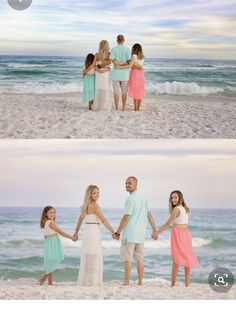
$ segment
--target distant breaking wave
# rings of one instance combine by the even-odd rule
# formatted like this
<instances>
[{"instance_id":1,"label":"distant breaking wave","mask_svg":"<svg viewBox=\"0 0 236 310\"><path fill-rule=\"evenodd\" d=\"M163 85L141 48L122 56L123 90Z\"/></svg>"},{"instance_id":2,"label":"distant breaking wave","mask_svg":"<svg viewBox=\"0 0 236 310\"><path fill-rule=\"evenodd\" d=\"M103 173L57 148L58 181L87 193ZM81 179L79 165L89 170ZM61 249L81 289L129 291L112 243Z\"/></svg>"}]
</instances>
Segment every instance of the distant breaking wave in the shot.
<instances>
[{"instance_id":1,"label":"distant breaking wave","mask_svg":"<svg viewBox=\"0 0 236 310\"><path fill-rule=\"evenodd\" d=\"M151 84L147 85L147 90L148 92L160 95L164 94L177 95L203 95L216 94L222 92L224 92L224 88L218 87L205 86L201 86L194 82L190 83L188 83L173 81L175 82L170 82Z\"/></svg>"}]
</instances>

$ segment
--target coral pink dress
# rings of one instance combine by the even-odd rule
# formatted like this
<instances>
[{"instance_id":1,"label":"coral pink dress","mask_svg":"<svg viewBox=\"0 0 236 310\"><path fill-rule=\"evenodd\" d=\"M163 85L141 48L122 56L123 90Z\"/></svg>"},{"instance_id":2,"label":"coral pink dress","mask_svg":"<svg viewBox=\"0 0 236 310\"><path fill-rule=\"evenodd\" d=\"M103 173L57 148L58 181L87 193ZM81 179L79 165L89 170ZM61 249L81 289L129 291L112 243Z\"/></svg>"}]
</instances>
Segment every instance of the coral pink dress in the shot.
<instances>
[{"instance_id":1,"label":"coral pink dress","mask_svg":"<svg viewBox=\"0 0 236 310\"><path fill-rule=\"evenodd\" d=\"M132 68L130 72L130 77L129 82L128 93L129 95L132 99L141 100L145 97L146 92L145 91L145 81L144 74L143 70L135 69ZM139 60L136 54L132 54L135 59L135 64L137 64L143 66L144 60L145 59Z\"/></svg>"},{"instance_id":2,"label":"coral pink dress","mask_svg":"<svg viewBox=\"0 0 236 310\"><path fill-rule=\"evenodd\" d=\"M174 226L173 225L171 232L171 251L174 262L179 265L183 265L184 267L195 268L199 267L199 263L197 258L193 250L192 245L192 239L188 227ZM188 215L186 212L185 208L181 205L180 206L176 206L176 208L178 208L180 212L179 216L175 219L174 224L188 224Z\"/></svg>"}]
</instances>

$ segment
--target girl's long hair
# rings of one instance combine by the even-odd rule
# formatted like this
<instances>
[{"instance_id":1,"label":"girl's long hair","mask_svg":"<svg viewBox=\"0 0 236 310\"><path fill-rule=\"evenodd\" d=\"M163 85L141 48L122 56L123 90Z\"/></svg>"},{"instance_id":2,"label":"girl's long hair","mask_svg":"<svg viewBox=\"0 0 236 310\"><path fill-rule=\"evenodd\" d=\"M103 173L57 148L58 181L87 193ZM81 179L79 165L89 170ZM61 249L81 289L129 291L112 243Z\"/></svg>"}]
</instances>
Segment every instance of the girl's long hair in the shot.
<instances>
[{"instance_id":1,"label":"girl's long hair","mask_svg":"<svg viewBox=\"0 0 236 310\"><path fill-rule=\"evenodd\" d=\"M55 208L51 206L46 206L43 210L41 217L40 223L40 227L43 228L44 228L46 221L48 220L47 215L46 215L49 210L54 209L55 212ZM54 222L56 219L55 217Z\"/></svg>"},{"instance_id":2,"label":"girl's long hair","mask_svg":"<svg viewBox=\"0 0 236 310\"><path fill-rule=\"evenodd\" d=\"M185 201L182 193L178 190L173 190L175 191L172 191L169 197L169 211L171 214L173 210L176 206L173 205L171 201L171 198L172 194L176 193L178 195L179 199L179 201L177 205L182 205L185 209L187 214L188 212L189 214L190 210Z\"/></svg>"},{"instance_id":3,"label":"girl's long hair","mask_svg":"<svg viewBox=\"0 0 236 310\"><path fill-rule=\"evenodd\" d=\"M138 59L139 59L141 60L145 58L143 53L142 46L139 44L137 43L133 45L131 53L132 55L135 54L137 55Z\"/></svg>"},{"instance_id":4,"label":"girl's long hair","mask_svg":"<svg viewBox=\"0 0 236 310\"><path fill-rule=\"evenodd\" d=\"M85 63L85 68L87 69L93 62L95 57L94 54L90 53L86 56Z\"/></svg>"},{"instance_id":5,"label":"girl's long hair","mask_svg":"<svg viewBox=\"0 0 236 310\"><path fill-rule=\"evenodd\" d=\"M109 57L109 51L110 49L109 44L107 40L102 40L99 45L99 51L101 59L101 61L104 61L108 59Z\"/></svg>"},{"instance_id":6,"label":"girl's long hair","mask_svg":"<svg viewBox=\"0 0 236 310\"><path fill-rule=\"evenodd\" d=\"M87 210L89 203L90 205L92 193L94 189L97 189L99 192L99 188L95 185L89 185L87 188L85 193L83 205L81 207L81 213L84 217L86 214Z\"/></svg>"}]
</instances>

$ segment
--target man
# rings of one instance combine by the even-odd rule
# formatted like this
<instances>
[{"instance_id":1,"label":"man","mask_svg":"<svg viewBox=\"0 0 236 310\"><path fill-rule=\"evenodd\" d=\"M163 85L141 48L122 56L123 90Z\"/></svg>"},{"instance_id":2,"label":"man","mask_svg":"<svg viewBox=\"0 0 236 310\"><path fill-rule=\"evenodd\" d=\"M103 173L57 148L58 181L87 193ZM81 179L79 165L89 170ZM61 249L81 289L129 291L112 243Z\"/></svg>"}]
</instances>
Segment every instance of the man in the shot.
<instances>
[{"instance_id":1,"label":"man","mask_svg":"<svg viewBox=\"0 0 236 310\"><path fill-rule=\"evenodd\" d=\"M132 265L132 258L133 256L137 263L138 285L142 285L143 274L144 270L143 254L146 232L147 220L148 220L152 228L153 233L156 232L156 227L155 222L149 210L146 200L141 196L137 190L138 181L133 175L126 180L126 189L130 194L125 203L125 210L124 215L117 230L115 234L117 240L122 230L123 230L122 238L122 242L120 256L124 263L124 270L125 274L124 285L129 285L130 276Z\"/></svg>"},{"instance_id":2,"label":"man","mask_svg":"<svg viewBox=\"0 0 236 310\"><path fill-rule=\"evenodd\" d=\"M119 93L121 88L122 98L122 111L126 110L125 109L127 98L128 87L129 75L129 69L119 69L115 67L115 64L126 64L129 62L127 61L131 59L131 53L129 49L124 45L125 39L123 35L120 33L117 37L117 41L118 45L111 50L110 57L114 64L114 67L112 72L112 76L114 95L115 109L118 110L119 100Z\"/></svg>"}]
</instances>

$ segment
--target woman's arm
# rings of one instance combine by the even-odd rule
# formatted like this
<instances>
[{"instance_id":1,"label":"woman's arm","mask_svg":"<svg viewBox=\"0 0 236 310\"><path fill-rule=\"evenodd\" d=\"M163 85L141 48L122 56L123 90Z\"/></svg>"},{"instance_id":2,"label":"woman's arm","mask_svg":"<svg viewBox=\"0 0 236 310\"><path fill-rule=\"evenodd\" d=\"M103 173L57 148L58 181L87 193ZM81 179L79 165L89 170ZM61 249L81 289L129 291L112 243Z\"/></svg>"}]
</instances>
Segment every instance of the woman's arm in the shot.
<instances>
[{"instance_id":1,"label":"woman's arm","mask_svg":"<svg viewBox=\"0 0 236 310\"><path fill-rule=\"evenodd\" d=\"M119 234L120 234L127 224L129 220L130 216L131 215L125 214L122 218L120 222L120 224L116 232Z\"/></svg>"},{"instance_id":2,"label":"woman's arm","mask_svg":"<svg viewBox=\"0 0 236 310\"><path fill-rule=\"evenodd\" d=\"M96 68L96 72L97 71L100 73L104 73L110 71L110 68Z\"/></svg>"},{"instance_id":3,"label":"woman's arm","mask_svg":"<svg viewBox=\"0 0 236 310\"><path fill-rule=\"evenodd\" d=\"M117 66L123 66L128 64L126 63L120 62L116 60L113 60L114 65Z\"/></svg>"},{"instance_id":4,"label":"woman's arm","mask_svg":"<svg viewBox=\"0 0 236 310\"><path fill-rule=\"evenodd\" d=\"M129 63L130 64L123 65L119 65L115 67L117 68L121 68L119 69L124 68L132 68L132 66L133 66L135 62L135 58L133 54L131 58L131 59Z\"/></svg>"},{"instance_id":5,"label":"woman's arm","mask_svg":"<svg viewBox=\"0 0 236 310\"><path fill-rule=\"evenodd\" d=\"M165 224L163 224L157 232L159 234L166 230L174 221L177 216L179 216L180 212L178 208L174 208L174 209L171 214L171 215Z\"/></svg>"},{"instance_id":6,"label":"woman's arm","mask_svg":"<svg viewBox=\"0 0 236 310\"><path fill-rule=\"evenodd\" d=\"M108 230L112 233L110 234L114 234L114 230L113 229L103 214L99 206L97 204L93 209L94 212L98 217L102 223L107 229Z\"/></svg>"},{"instance_id":7,"label":"woman's arm","mask_svg":"<svg viewBox=\"0 0 236 310\"><path fill-rule=\"evenodd\" d=\"M71 239L72 241L72 236L68 234L59 228L54 222L50 222L49 227L59 234L65 237L66 238Z\"/></svg>"},{"instance_id":8,"label":"woman's arm","mask_svg":"<svg viewBox=\"0 0 236 310\"><path fill-rule=\"evenodd\" d=\"M77 237L78 240L78 234L82 223L85 217L85 216L82 212L77 222L75 230L73 237Z\"/></svg>"},{"instance_id":9,"label":"woman's arm","mask_svg":"<svg viewBox=\"0 0 236 310\"><path fill-rule=\"evenodd\" d=\"M143 70L143 66L142 66L138 64L134 63L132 67L134 69L136 69Z\"/></svg>"}]
</instances>

